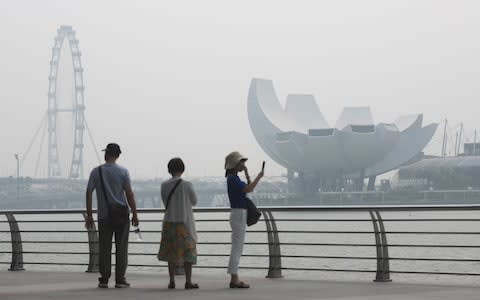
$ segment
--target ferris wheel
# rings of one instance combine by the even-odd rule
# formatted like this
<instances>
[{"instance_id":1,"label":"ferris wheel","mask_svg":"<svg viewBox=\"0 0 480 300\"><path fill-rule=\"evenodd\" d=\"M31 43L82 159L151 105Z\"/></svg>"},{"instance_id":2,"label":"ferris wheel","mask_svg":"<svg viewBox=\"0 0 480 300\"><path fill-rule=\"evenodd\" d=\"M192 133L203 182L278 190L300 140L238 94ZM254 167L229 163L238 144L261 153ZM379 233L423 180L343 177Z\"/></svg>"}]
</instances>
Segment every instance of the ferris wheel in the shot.
<instances>
[{"instance_id":1,"label":"ferris wheel","mask_svg":"<svg viewBox=\"0 0 480 300\"><path fill-rule=\"evenodd\" d=\"M75 32L71 26L62 26L57 30L57 35L54 40L54 45L52 49L52 57L50 63L48 98L48 177L56 177L61 176L61 168L58 148L57 121L60 113L72 113L74 125L74 140L72 158L68 178L75 178L83 177L83 157L85 121L84 113L85 109L84 96L83 70L81 62L81 53L78 46L79 42L75 36ZM57 98L57 87L59 64L61 57L61 50L64 42L69 43L73 65L74 75L74 100L73 107L69 108L59 108Z\"/></svg>"},{"instance_id":2,"label":"ferris wheel","mask_svg":"<svg viewBox=\"0 0 480 300\"><path fill-rule=\"evenodd\" d=\"M47 172L48 178L83 178L84 148L84 135L85 131L88 133L94 150L97 149L85 118L85 109L83 71L81 60L81 53L79 49L79 42L76 37L75 32L71 26L60 26L54 39L54 43L50 63L48 95L48 109L42 121L22 158L22 165L28 155L39 133L43 132L40 142L40 147L35 168L34 177L36 177L38 170L44 142L45 134L48 134L48 149ZM65 88L62 79L68 76L71 80L71 69L68 74L60 72L59 64L61 60L69 59L70 55L73 67L73 93L69 92L68 96L63 95L58 91ZM63 127L64 115L69 115L70 120L73 125L73 130L68 132L69 141L73 141L73 145L71 154L62 153L59 150L59 143L65 144L65 137L60 134L59 128ZM69 98L70 102L66 105L60 105L62 98ZM98 162L100 162L100 158L97 151L95 151ZM65 156L71 155L71 159Z\"/></svg>"}]
</instances>

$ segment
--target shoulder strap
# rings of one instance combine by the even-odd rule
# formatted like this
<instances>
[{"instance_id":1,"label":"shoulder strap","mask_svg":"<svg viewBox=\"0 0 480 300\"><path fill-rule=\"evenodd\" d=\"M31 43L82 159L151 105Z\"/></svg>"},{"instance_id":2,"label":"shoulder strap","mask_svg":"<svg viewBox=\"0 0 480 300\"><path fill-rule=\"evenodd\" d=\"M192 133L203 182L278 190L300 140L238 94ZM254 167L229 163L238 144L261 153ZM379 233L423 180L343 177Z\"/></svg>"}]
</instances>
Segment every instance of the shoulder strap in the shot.
<instances>
[{"instance_id":1,"label":"shoulder strap","mask_svg":"<svg viewBox=\"0 0 480 300\"><path fill-rule=\"evenodd\" d=\"M172 190L170 192L167 198L165 209L166 210L167 210L172 196L173 196L173 194L178 186L182 180L183 179L179 179L176 183Z\"/></svg>"},{"instance_id":2,"label":"shoulder strap","mask_svg":"<svg viewBox=\"0 0 480 300\"><path fill-rule=\"evenodd\" d=\"M99 172L99 174L101 181L101 185L104 197L106 202L109 203L105 187L105 184L103 176L102 168L100 165L98 168ZM107 207L108 209L108 204Z\"/></svg>"}]
</instances>

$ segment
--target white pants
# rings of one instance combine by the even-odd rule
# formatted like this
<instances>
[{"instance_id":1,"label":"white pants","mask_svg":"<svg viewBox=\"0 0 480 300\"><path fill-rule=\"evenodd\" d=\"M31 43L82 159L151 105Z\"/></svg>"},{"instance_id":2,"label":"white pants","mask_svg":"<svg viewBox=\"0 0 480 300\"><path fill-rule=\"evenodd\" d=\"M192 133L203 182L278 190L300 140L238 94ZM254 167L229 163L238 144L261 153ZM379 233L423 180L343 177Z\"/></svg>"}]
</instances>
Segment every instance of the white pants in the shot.
<instances>
[{"instance_id":1,"label":"white pants","mask_svg":"<svg viewBox=\"0 0 480 300\"><path fill-rule=\"evenodd\" d=\"M232 231L231 238L232 241L231 250L228 268L228 274L238 274L239 263L241 255L242 255L245 238L246 229L247 211L246 209L241 209L233 208L230 215L230 223Z\"/></svg>"}]
</instances>

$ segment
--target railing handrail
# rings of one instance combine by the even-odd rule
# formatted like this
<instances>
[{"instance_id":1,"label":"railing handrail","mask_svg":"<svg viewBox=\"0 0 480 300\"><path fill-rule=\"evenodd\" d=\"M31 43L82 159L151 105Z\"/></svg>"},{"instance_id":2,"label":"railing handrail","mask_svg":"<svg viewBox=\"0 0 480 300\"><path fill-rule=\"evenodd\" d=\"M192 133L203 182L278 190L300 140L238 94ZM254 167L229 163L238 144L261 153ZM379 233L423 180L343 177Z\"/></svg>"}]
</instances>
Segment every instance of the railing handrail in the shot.
<instances>
[{"instance_id":1,"label":"railing handrail","mask_svg":"<svg viewBox=\"0 0 480 300\"><path fill-rule=\"evenodd\" d=\"M267 209L273 212L285 212L306 211L304 210L313 211L365 211L367 212L372 210L387 211L441 211L464 210L480 210L480 204L445 204L443 205L332 205L310 206L259 206L258 209ZM86 209L26 209L24 210L0 210L0 215L9 214L67 214L84 213ZM229 212L231 209L227 207L195 207L193 212ZM165 208L140 208L136 211L143 213L163 213Z\"/></svg>"}]
</instances>

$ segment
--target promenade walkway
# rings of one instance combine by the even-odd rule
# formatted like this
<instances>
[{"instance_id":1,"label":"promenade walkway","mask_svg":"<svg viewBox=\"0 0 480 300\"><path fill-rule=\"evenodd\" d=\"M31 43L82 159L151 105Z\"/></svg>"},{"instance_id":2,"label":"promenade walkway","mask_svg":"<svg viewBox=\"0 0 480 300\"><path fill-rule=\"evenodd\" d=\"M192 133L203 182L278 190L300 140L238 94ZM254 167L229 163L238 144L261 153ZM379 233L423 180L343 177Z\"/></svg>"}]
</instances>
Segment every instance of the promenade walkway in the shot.
<instances>
[{"instance_id":1,"label":"promenade walkway","mask_svg":"<svg viewBox=\"0 0 480 300\"><path fill-rule=\"evenodd\" d=\"M226 285L226 278L197 275L196 279L201 288L197 290L185 290L181 288L169 291L166 287L168 279L165 275L153 274L141 274L129 273L129 280L133 287L129 289L96 289L97 274L65 272L42 272L38 271L18 272L0 271L0 300L15 299L66 299L70 300L83 299L134 299L139 300L156 299L166 299L170 300L183 299L213 300L218 299L240 300L249 299L263 300L304 299L371 299L407 300L414 299L452 299L456 300L473 299L480 300L480 287L427 285L412 284L361 282L335 282L281 279L270 280L263 278L245 278L254 286L249 290L236 290L228 289ZM179 276L177 286L182 286L184 278Z\"/></svg>"}]
</instances>

